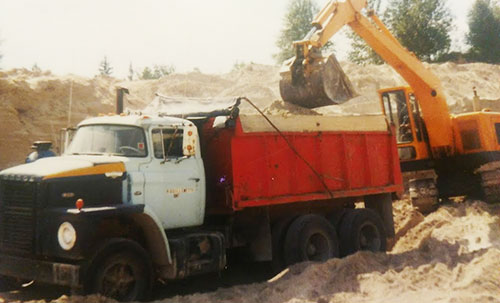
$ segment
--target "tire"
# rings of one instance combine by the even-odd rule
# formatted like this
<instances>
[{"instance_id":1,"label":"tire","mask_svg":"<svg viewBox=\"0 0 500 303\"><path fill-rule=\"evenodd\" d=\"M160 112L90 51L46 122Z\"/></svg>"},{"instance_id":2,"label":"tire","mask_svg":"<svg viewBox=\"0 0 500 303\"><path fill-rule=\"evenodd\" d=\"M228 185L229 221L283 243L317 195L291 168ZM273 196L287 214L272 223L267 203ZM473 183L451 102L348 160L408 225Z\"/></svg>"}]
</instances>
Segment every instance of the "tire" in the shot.
<instances>
[{"instance_id":1,"label":"tire","mask_svg":"<svg viewBox=\"0 0 500 303\"><path fill-rule=\"evenodd\" d=\"M348 208L344 208L340 210L332 213L326 216L326 219L334 226L337 231L340 229L340 225L342 224L342 221L345 217L348 212L351 212L355 209Z\"/></svg>"},{"instance_id":2,"label":"tire","mask_svg":"<svg viewBox=\"0 0 500 303\"><path fill-rule=\"evenodd\" d=\"M272 233L272 259L271 268L274 273L278 273L286 267L286 264L284 256L284 244L287 231L290 225L294 218L295 217L289 217L287 218L283 218L273 225L271 233Z\"/></svg>"},{"instance_id":3,"label":"tire","mask_svg":"<svg viewBox=\"0 0 500 303\"><path fill-rule=\"evenodd\" d=\"M335 229L325 218L318 215L309 214L298 217L292 222L286 234L284 245L284 251L285 263L288 265L305 261L316 261L321 262L339 256L339 252L338 241Z\"/></svg>"},{"instance_id":4,"label":"tire","mask_svg":"<svg viewBox=\"0 0 500 303\"><path fill-rule=\"evenodd\" d=\"M140 301L145 300L149 297L152 285L152 268L151 259L143 248L135 242L130 240L121 239L115 240L108 246L108 245L95 257L87 280L86 293L98 293L114 299L118 301Z\"/></svg>"},{"instance_id":5,"label":"tire","mask_svg":"<svg viewBox=\"0 0 500 303\"><path fill-rule=\"evenodd\" d=\"M383 223L379 215L374 211L370 209L356 209L347 213L341 222L339 230L340 246L340 255L343 257L354 253L358 251L365 250L375 252L382 252L386 251L387 243L386 234Z\"/></svg>"},{"instance_id":6,"label":"tire","mask_svg":"<svg viewBox=\"0 0 500 303\"><path fill-rule=\"evenodd\" d=\"M5 276L0 276L0 291L4 292L5 291L9 291L21 288L24 281L21 281L21 279Z\"/></svg>"}]
</instances>

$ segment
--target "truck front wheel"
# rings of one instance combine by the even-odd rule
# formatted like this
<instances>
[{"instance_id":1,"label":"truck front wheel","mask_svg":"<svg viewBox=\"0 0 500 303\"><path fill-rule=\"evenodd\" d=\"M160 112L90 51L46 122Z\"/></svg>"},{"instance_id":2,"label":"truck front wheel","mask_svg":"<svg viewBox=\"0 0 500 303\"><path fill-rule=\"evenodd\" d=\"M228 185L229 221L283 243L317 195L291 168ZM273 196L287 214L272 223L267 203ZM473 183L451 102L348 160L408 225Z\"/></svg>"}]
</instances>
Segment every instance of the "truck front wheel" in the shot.
<instances>
[{"instance_id":1,"label":"truck front wheel","mask_svg":"<svg viewBox=\"0 0 500 303\"><path fill-rule=\"evenodd\" d=\"M288 265L305 261L325 261L331 258L338 257L339 253L338 242L335 229L326 219L318 215L309 214L298 217L293 221L288 229L285 239L284 250L285 261Z\"/></svg>"},{"instance_id":2,"label":"truck front wheel","mask_svg":"<svg viewBox=\"0 0 500 303\"><path fill-rule=\"evenodd\" d=\"M133 241L123 239L104 249L94 260L93 265L88 278L87 293L99 293L105 296L120 301L129 301L146 300L150 293L152 282L152 268L150 258L142 247Z\"/></svg>"}]
</instances>

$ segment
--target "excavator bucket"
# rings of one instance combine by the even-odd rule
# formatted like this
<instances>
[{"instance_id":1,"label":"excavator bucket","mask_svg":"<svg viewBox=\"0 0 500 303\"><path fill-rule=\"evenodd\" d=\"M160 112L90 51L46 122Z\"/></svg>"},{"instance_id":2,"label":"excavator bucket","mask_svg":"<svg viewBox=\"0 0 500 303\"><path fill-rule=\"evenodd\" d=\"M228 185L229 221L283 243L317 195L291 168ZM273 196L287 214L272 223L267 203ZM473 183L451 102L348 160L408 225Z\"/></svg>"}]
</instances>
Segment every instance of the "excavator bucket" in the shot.
<instances>
[{"instance_id":1,"label":"excavator bucket","mask_svg":"<svg viewBox=\"0 0 500 303\"><path fill-rule=\"evenodd\" d=\"M301 62L296 62L296 60L289 60L284 64L280 73L281 77L280 84L280 93L283 100L287 102L307 108L313 108L330 105L340 104L356 96L355 92L350 81L342 69L334 55L315 59L314 62L309 64L305 72Z\"/></svg>"}]
</instances>

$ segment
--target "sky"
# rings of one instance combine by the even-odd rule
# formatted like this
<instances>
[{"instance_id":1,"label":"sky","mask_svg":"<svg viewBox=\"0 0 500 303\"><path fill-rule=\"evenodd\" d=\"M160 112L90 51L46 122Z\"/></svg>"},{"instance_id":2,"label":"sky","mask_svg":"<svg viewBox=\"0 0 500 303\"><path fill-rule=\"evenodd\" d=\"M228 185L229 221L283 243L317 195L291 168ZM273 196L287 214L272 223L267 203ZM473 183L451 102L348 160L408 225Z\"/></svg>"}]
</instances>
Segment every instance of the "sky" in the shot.
<instances>
[{"instance_id":1,"label":"sky","mask_svg":"<svg viewBox=\"0 0 500 303\"><path fill-rule=\"evenodd\" d=\"M74 74L91 77L98 73L99 64L105 55L113 68L113 76L125 79L131 63L136 70L155 65L173 65L177 72L187 72L197 69L205 73L228 73L235 63L248 63L275 64L272 55L278 52L275 43L280 33L289 0L59 0L0 0L0 52L3 56L0 62L1 69L30 68L35 64L44 70L50 70L56 74ZM463 41L459 41L467 30L467 13L475 0L447 0L455 21L452 37L455 49L463 48ZM349 48L349 42L342 33L333 38L338 58L345 59ZM316 0L321 7L327 0Z\"/></svg>"}]
</instances>

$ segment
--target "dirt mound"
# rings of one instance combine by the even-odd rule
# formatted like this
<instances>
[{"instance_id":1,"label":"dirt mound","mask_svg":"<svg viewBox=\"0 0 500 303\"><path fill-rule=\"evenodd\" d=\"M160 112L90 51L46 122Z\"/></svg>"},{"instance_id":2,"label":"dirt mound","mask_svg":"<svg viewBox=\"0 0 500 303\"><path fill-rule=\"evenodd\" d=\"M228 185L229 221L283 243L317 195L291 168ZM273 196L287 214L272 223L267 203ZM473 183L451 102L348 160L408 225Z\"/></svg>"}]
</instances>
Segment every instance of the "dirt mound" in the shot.
<instances>
[{"instance_id":1,"label":"dirt mound","mask_svg":"<svg viewBox=\"0 0 500 303\"><path fill-rule=\"evenodd\" d=\"M270 105L265 108L263 112L267 115L282 116L287 117L295 115L322 115L314 110L305 108L289 103L285 102L281 100L276 100Z\"/></svg>"},{"instance_id":2,"label":"dirt mound","mask_svg":"<svg viewBox=\"0 0 500 303\"><path fill-rule=\"evenodd\" d=\"M480 63L459 64L448 62L440 64L424 64L441 80L447 102L452 113L458 113L472 110L473 87L475 87L480 98L486 100L498 100L500 97L500 65L493 65ZM362 67L352 63L343 63L343 67L346 73L350 78L357 92L366 99L355 104L350 101L342 105L345 111L351 112L357 110L362 113L375 111L379 111L377 90L381 88L392 87L406 85L405 81L401 77L393 68L387 65L370 65ZM500 105L491 106L491 104L484 100L484 107L489 107L500 112Z\"/></svg>"},{"instance_id":3,"label":"dirt mound","mask_svg":"<svg viewBox=\"0 0 500 303\"><path fill-rule=\"evenodd\" d=\"M403 85L405 81L388 65L372 66L360 66L350 63L341 63L360 96L338 106L331 106L310 110L298 108L280 101L279 88L279 67L254 64L250 64L229 73L220 75L209 75L198 72L170 75L157 80L122 81L105 77L85 78L74 76L56 76L48 72L32 72L25 69L16 69L0 73L0 126L3 130L0 134L0 169L21 163L30 150L31 143L35 140L48 140L57 141L60 127L67 127L70 89L72 85L72 98L73 102L71 124L75 124L86 117L114 111L115 87L120 86L127 87L131 94L126 96L126 107L133 110L143 109L152 100L156 92L173 97L218 98L246 96L269 114L288 115L299 113L304 114L364 114L381 112L376 90L385 87ZM452 63L428 65L442 81L453 113L472 109L473 88L475 86L484 106L500 111L499 99L500 93L500 66L476 63L460 65ZM242 112L255 112L249 106L243 105Z\"/></svg>"},{"instance_id":4,"label":"dirt mound","mask_svg":"<svg viewBox=\"0 0 500 303\"><path fill-rule=\"evenodd\" d=\"M71 121L72 125L87 117L95 115L100 112L106 113L114 111L114 84L116 80L109 78L95 78L89 79L71 75L65 76L55 76L47 72L43 73L35 73L22 69L18 69L7 72L0 72L0 126L2 130L0 134L0 169L5 168L24 161L25 156L30 152L30 146L34 140L50 140L54 142L58 141L60 128L68 126L68 115L70 92L72 90L72 100Z\"/></svg>"},{"instance_id":5,"label":"dirt mound","mask_svg":"<svg viewBox=\"0 0 500 303\"><path fill-rule=\"evenodd\" d=\"M203 302L362 302L500 302L498 291L500 287L500 217L484 203L475 201L457 205L445 206L426 217L415 213L408 201L398 201L395 206L397 232L400 237L393 250L388 254L361 252L343 259L333 259L321 264L305 263L293 266L267 282L221 289L211 293L175 297L162 302L194 303ZM407 220L408 211L413 219ZM408 228L408 224L415 226Z\"/></svg>"},{"instance_id":6,"label":"dirt mound","mask_svg":"<svg viewBox=\"0 0 500 303\"><path fill-rule=\"evenodd\" d=\"M231 302L248 303L259 302L280 303L291 302L298 303L321 302L361 302L500 302L498 294L500 287L500 206L491 206L479 201L470 201L442 206L436 211L424 217L414 209L409 200L395 201L394 210L397 237L395 247L386 254L380 253L360 252L342 259L332 259L323 263L301 263L291 267L265 282L222 288L211 292L172 297L155 301L163 303L190 303ZM76 303L91 302L111 303L116 301L95 295L89 296L64 296L50 302ZM42 300L29 302L47 302Z\"/></svg>"},{"instance_id":7,"label":"dirt mound","mask_svg":"<svg viewBox=\"0 0 500 303\"><path fill-rule=\"evenodd\" d=\"M226 74L218 75L209 75L198 72L192 72L184 74L174 74L166 76L158 80L144 80L121 82L120 85L129 88L130 94L127 98L132 104L131 107L136 109L141 108L154 98L156 93L172 97L215 98L234 97L245 96L249 98L261 107L265 107L275 100L280 99L279 90L279 76L278 67L255 64L250 64L240 69Z\"/></svg>"}]
</instances>

